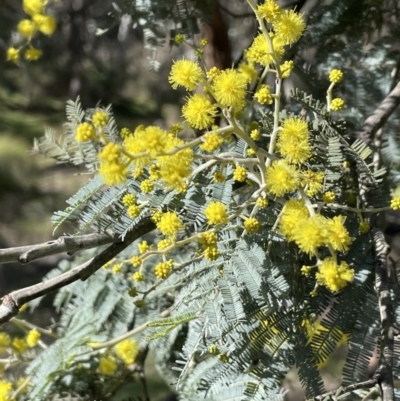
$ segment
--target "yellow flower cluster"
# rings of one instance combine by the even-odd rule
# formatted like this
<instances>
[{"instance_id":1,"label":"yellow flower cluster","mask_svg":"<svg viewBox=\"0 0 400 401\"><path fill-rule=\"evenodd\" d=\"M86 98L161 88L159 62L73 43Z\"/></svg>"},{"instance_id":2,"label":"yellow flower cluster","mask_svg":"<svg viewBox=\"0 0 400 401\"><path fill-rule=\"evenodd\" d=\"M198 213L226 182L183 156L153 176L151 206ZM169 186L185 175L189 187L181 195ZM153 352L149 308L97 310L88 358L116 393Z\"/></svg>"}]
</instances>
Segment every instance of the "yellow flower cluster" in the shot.
<instances>
[{"instance_id":1,"label":"yellow flower cluster","mask_svg":"<svg viewBox=\"0 0 400 401\"><path fill-rule=\"evenodd\" d=\"M161 232L165 236L169 237L171 240L175 239L180 229L184 228L184 224L182 222L180 218L176 213L172 212L167 212L162 215L160 219L157 223L157 227Z\"/></svg>"},{"instance_id":2,"label":"yellow flower cluster","mask_svg":"<svg viewBox=\"0 0 400 401\"><path fill-rule=\"evenodd\" d=\"M138 267L142 264L142 260L139 256L135 255L133 257L132 255L131 261L130 259L132 265L134 266L132 267Z\"/></svg>"},{"instance_id":3,"label":"yellow flower cluster","mask_svg":"<svg viewBox=\"0 0 400 401\"><path fill-rule=\"evenodd\" d=\"M207 128L212 125L216 116L217 110L217 106L211 103L210 99L206 95L202 94L195 94L187 100L187 102L182 109L182 113L184 117L190 126L197 129L203 129Z\"/></svg>"},{"instance_id":4,"label":"yellow flower cluster","mask_svg":"<svg viewBox=\"0 0 400 401\"><path fill-rule=\"evenodd\" d=\"M35 329L29 331L26 338L26 342L28 346L28 347L32 348L36 346L41 337L41 335L39 331Z\"/></svg>"},{"instance_id":5,"label":"yellow flower cluster","mask_svg":"<svg viewBox=\"0 0 400 401\"><path fill-rule=\"evenodd\" d=\"M101 162L100 166L99 171L105 183L109 185L118 185L124 182L128 173L127 164L122 161L122 155L120 146L111 142L104 147L99 156L100 162Z\"/></svg>"},{"instance_id":6,"label":"yellow flower cluster","mask_svg":"<svg viewBox=\"0 0 400 401\"><path fill-rule=\"evenodd\" d=\"M18 63L20 57L20 53L24 47L27 47L24 53L24 58L28 61L37 61L42 55L42 51L31 45L32 40L38 32L50 37L55 32L56 26L56 21L53 16L45 14L45 7L48 1L42 0L23 0L23 11L31 17L20 21L17 26L17 30L19 33L26 41L20 48L10 47L7 51L7 60Z\"/></svg>"},{"instance_id":7,"label":"yellow flower cluster","mask_svg":"<svg viewBox=\"0 0 400 401\"><path fill-rule=\"evenodd\" d=\"M345 105L344 100L340 98L336 98L331 101L331 109L334 111L339 111L343 109Z\"/></svg>"},{"instance_id":8,"label":"yellow flower cluster","mask_svg":"<svg viewBox=\"0 0 400 401\"><path fill-rule=\"evenodd\" d=\"M283 122L281 131L280 131L278 140L276 145L282 156L291 163L297 164L302 163L309 159L311 155L311 147L309 141L309 131L307 122L299 118L288 118Z\"/></svg>"},{"instance_id":9,"label":"yellow flower cluster","mask_svg":"<svg viewBox=\"0 0 400 401\"><path fill-rule=\"evenodd\" d=\"M329 76L330 82L335 83L340 83L343 78L343 73L342 71L337 69L333 69L330 73Z\"/></svg>"},{"instance_id":10,"label":"yellow flower cluster","mask_svg":"<svg viewBox=\"0 0 400 401\"><path fill-rule=\"evenodd\" d=\"M0 401L11 401L10 394L10 393L12 389L12 383L7 381L1 380L0 381Z\"/></svg>"},{"instance_id":11,"label":"yellow flower cluster","mask_svg":"<svg viewBox=\"0 0 400 401\"><path fill-rule=\"evenodd\" d=\"M345 220L345 216L336 216L331 219L326 218L318 214L314 216L310 216L307 209L302 201L292 199L287 202L282 213L280 224L280 230L286 237L288 241L294 241L303 252L314 255L319 247L324 246L331 247L334 251L346 252L353 241L344 225Z\"/></svg>"},{"instance_id":12,"label":"yellow flower cluster","mask_svg":"<svg viewBox=\"0 0 400 401\"><path fill-rule=\"evenodd\" d=\"M164 279L168 277L170 274L173 268L174 263L172 259L169 260L165 262L161 262L156 265L154 269L155 276L160 279Z\"/></svg>"},{"instance_id":13,"label":"yellow flower cluster","mask_svg":"<svg viewBox=\"0 0 400 401\"><path fill-rule=\"evenodd\" d=\"M254 233L260 230L260 223L256 218L252 217L249 218L247 218L244 222L244 226L248 233Z\"/></svg>"},{"instance_id":14,"label":"yellow flower cluster","mask_svg":"<svg viewBox=\"0 0 400 401\"><path fill-rule=\"evenodd\" d=\"M208 224L223 224L228 222L228 216L226 208L226 206L220 202L216 201L212 201L206 208L205 211L205 215L208 221Z\"/></svg>"},{"instance_id":15,"label":"yellow flower cluster","mask_svg":"<svg viewBox=\"0 0 400 401\"><path fill-rule=\"evenodd\" d=\"M219 148L222 144L223 143L223 139L216 133L214 132L210 132L212 133L206 133L203 138L204 138L204 141L200 146L201 149L206 151L210 153L214 151Z\"/></svg>"},{"instance_id":16,"label":"yellow flower cluster","mask_svg":"<svg viewBox=\"0 0 400 401\"><path fill-rule=\"evenodd\" d=\"M100 128L105 126L108 122L109 118L107 113L103 111L97 110L92 116L92 122L95 127L99 127Z\"/></svg>"},{"instance_id":17,"label":"yellow flower cluster","mask_svg":"<svg viewBox=\"0 0 400 401\"><path fill-rule=\"evenodd\" d=\"M96 138L96 132L94 126L87 122L83 122L77 126L75 139L79 142L86 142L92 140Z\"/></svg>"},{"instance_id":18,"label":"yellow flower cluster","mask_svg":"<svg viewBox=\"0 0 400 401\"><path fill-rule=\"evenodd\" d=\"M290 164L284 160L279 160L272 163L271 167L268 168L266 172L266 182L268 190L273 194L277 196L282 196L288 192L294 191L299 188L300 182L300 177L299 173L294 166Z\"/></svg>"},{"instance_id":19,"label":"yellow flower cluster","mask_svg":"<svg viewBox=\"0 0 400 401\"><path fill-rule=\"evenodd\" d=\"M115 352L118 357L119 358L127 365L134 363L139 352L139 348L137 343L135 340L131 339L126 339L119 343L115 346Z\"/></svg>"},{"instance_id":20,"label":"yellow flower cluster","mask_svg":"<svg viewBox=\"0 0 400 401\"><path fill-rule=\"evenodd\" d=\"M217 245L217 237L215 233L216 232L204 232L199 236L198 241L202 247L204 251L204 258L207 260L212 261L218 259L220 255Z\"/></svg>"},{"instance_id":21,"label":"yellow flower cluster","mask_svg":"<svg viewBox=\"0 0 400 401\"><path fill-rule=\"evenodd\" d=\"M399 210L400 208L400 197L394 197L391 201L391 208L394 210Z\"/></svg>"},{"instance_id":22,"label":"yellow flower cluster","mask_svg":"<svg viewBox=\"0 0 400 401\"><path fill-rule=\"evenodd\" d=\"M114 357L110 356L106 356L108 357L104 357L100 358L98 368L98 372L103 376L112 376L115 372L116 371L118 366L116 361Z\"/></svg>"},{"instance_id":23,"label":"yellow flower cluster","mask_svg":"<svg viewBox=\"0 0 400 401\"><path fill-rule=\"evenodd\" d=\"M234 169L233 177L236 181L240 182L244 182L246 180L247 176L247 171L245 167L241 166L237 166L235 170Z\"/></svg>"},{"instance_id":24,"label":"yellow flower cluster","mask_svg":"<svg viewBox=\"0 0 400 401\"><path fill-rule=\"evenodd\" d=\"M143 241L139 243L138 246L139 253L142 254L146 252L151 250L152 249L152 245L148 244L147 241Z\"/></svg>"},{"instance_id":25,"label":"yellow flower cluster","mask_svg":"<svg viewBox=\"0 0 400 401\"><path fill-rule=\"evenodd\" d=\"M254 98L256 98L260 104L271 104L273 103L273 99L271 94L269 85L261 85L260 89L254 94Z\"/></svg>"},{"instance_id":26,"label":"yellow flower cluster","mask_svg":"<svg viewBox=\"0 0 400 401\"><path fill-rule=\"evenodd\" d=\"M193 150L187 147L183 147L184 142L173 134L167 132L158 127L154 126L145 127L139 126L132 135L127 136L123 142L127 163L131 163L141 170L148 165L151 178L141 182L141 190L145 193L151 192L154 188L154 181L161 180L166 185L168 189L175 189L181 192L186 189L185 178L191 173L191 166L193 159ZM142 175L142 170L133 173L134 178L138 178ZM154 160L157 163L153 164Z\"/></svg>"},{"instance_id":27,"label":"yellow flower cluster","mask_svg":"<svg viewBox=\"0 0 400 401\"><path fill-rule=\"evenodd\" d=\"M339 266L333 258L329 257L324 260L319 268L319 272L316 273L316 278L319 285L326 286L330 291L334 292L338 292L354 279L354 270L350 268L348 264L342 260Z\"/></svg>"}]
</instances>

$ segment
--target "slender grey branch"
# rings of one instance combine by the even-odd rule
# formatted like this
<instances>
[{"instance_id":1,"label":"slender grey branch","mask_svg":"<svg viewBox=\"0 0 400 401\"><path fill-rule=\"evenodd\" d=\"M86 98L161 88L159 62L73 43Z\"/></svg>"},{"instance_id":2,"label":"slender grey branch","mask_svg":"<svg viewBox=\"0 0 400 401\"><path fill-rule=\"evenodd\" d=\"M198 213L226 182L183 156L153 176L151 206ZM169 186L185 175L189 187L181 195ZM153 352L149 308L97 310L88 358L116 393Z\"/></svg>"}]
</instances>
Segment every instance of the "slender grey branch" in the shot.
<instances>
[{"instance_id":1,"label":"slender grey branch","mask_svg":"<svg viewBox=\"0 0 400 401\"><path fill-rule=\"evenodd\" d=\"M359 389L370 388L374 387L378 382L379 376L380 375L374 375L373 378L363 382L354 383L348 386L339 388L340 389L336 390L305 400L308 401L321 401L327 399L331 399L326 397L328 397L342 395L346 394Z\"/></svg>"},{"instance_id":2,"label":"slender grey branch","mask_svg":"<svg viewBox=\"0 0 400 401\"><path fill-rule=\"evenodd\" d=\"M382 393L382 397L383 401L394 401L393 365L394 359L394 327L395 319L393 307L389 286L389 275L387 261L387 257L390 249L384 237L382 229L375 227L373 231L375 254L375 289L378 297L381 325L380 363L380 376L379 383Z\"/></svg>"},{"instance_id":3,"label":"slender grey branch","mask_svg":"<svg viewBox=\"0 0 400 401\"><path fill-rule=\"evenodd\" d=\"M384 100L381 103L377 109L367 118L363 124L355 133L356 136L365 142L370 144L376 132L383 126L399 104L400 104L400 81L397 84Z\"/></svg>"},{"instance_id":4,"label":"slender grey branch","mask_svg":"<svg viewBox=\"0 0 400 401\"><path fill-rule=\"evenodd\" d=\"M114 243L104 250L98 255L83 264L68 271L58 276L35 285L14 291L2 298L2 303L0 306L0 324L7 322L18 313L20 307L27 302L47 294L78 280L78 279L85 280L103 266L107 262L115 257L134 241L149 232L155 229L155 225L149 216L139 221L135 228L126 235L123 241Z\"/></svg>"},{"instance_id":5,"label":"slender grey branch","mask_svg":"<svg viewBox=\"0 0 400 401\"><path fill-rule=\"evenodd\" d=\"M119 240L116 235L104 233L94 233L90 234L77 236L63 236L53 241L49 241L39 244L4 249L0 249L0 264L14 262L25 264L40 258L65 252L71 255L77 251L88 249L112 243Z\"/></svg>"}]
</instances>

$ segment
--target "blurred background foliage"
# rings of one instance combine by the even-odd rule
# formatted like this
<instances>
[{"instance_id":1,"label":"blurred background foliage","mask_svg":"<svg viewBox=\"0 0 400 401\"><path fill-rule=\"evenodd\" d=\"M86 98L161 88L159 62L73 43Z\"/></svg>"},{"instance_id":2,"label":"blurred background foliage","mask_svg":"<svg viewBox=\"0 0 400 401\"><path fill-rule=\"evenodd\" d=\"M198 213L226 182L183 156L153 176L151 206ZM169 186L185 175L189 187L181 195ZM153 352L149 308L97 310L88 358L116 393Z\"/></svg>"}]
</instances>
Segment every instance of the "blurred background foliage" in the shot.
<instances>
[{"instance_id":1,"label":"blurred background foliage","mask_svg":"<svg viewBox=\"0 0 400 401\"><path fill-rule=\"evenodd\" d=\"M33 139L42 135L44 126L54 127L59 132L64 121L66 100L81 96L83 107L93 107L99 102L104 105L112 103L118 126L134 128L139 124L155 124L167 126L180 120L184 92L172 90L167 79L172 60L193 57L193 50L187 44L176 48L171 40L178 31L198 39L206 36L209 42L205 52L207 67L229 68L242 62L244 49L250 45L256 33L257 24L245 0L200 0L194 1L174 0L60 0L49 4L48 13L55 16L58 24L55 34L50 38L41 35L34 44L43 51L43 58L36 62L6 63L6 49L21 40L15 26L25 17L20 0L0 0L0 209L0 248L50 240L52 233L50 218L53 211L65 208L65 199L75 192L86 178L78 169L55 164L37 155L29 155ZM399 80L400 59L399 24L400 4L399 0L279 0L283 8L293 8L303 13L308 26L305 36L287 51L284 60L294 60L295 68L290 78L284 82L284 106L289 109L300 111L299 105L291 102L289 96L292 88L297 87L323 101L329 84L327 76L331 68L341 68L346 76L335 95L345 98L347 107L341 115L348 121L349 133L372 112ZM12 290L38 281L58 261L56 256L27 266L13 265L0 266L0 296ZM390 166L394 185L399 181L398 167L400 163L399 131L400 115L398 109L379 133L379 139L383 144L384 161ZM393 232L397 231L397 217L389 217Z\"/></svg>"}]
</instances>

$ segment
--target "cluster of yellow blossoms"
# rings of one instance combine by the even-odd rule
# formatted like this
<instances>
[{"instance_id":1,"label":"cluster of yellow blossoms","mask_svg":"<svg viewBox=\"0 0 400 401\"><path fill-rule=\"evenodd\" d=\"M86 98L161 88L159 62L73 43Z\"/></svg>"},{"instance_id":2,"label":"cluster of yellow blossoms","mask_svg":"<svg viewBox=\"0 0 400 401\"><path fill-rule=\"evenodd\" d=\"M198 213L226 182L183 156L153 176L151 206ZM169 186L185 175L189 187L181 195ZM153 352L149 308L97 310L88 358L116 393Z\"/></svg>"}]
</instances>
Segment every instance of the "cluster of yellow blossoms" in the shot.
<instances>
[{"instance_id":1,"label":"cluster of yellow blossoms","mask_svg":"<svg viewBox=\"0 0 400 401\"><path fill-rule=\"evenodd\" d=\"M127 366L133 364L138 356L139 350L138 343L133 339L129 338L120 342L115 346L114 351L115 355ZM118 363L116 359L113 355L108 355L100 358L97 370L102 376L111 376L117 371L118 367Z\"/></svg>"},{"instance_id":2,"label":"cluster of yellow blossoms","mask_svg":"<svg viewBox=\"0 0 400 401\"><path fill-rule=\"evenodd\" d=\"M24 40L24 43L18 47L10 47L7 51L7 60L17 63L20 59L20 55L24 48L24 58L28 61L37 61L42 55L42 51L32 45L32 41L37 33L41 33L47 36L51 36L55 32L56 26L56 19L52 16L46 14L45 9L48 2L47 0L23 0L23 11L30 17L20 21L18 24L17 29L19 33Z\"/></svg>"},{"instance_id":3,"label":"cluster of yellow blossoms","mask_svg":"<svg viewBox=\"0 0 400 401\"><path fill-rule=\"evenodd\" d=\"M184 217L173 211L153 211L153 221L164 238L159 241L155 250L145 240L138 244L139 254L130 258L131 265L140 270L133 273L132 279L137 282L144 281L143 266L145 261L154 256L162 257L162 261L153 264L154 275L161 280L167 278L177 266L165 257L175 248L197 240L204 259L212 261L220 257L217 241L218 230L231 221L240 221L245 234L255 234L262 228L256 213L268 207L268 198L278 198L283 207L275 227L290 241L316 261L315 266L303 266L302 272L308 276L315 267L316 285L324 286L333 292L339 291L354 279L354 271L346 262L337 260L348 251L353 240L346 228L344 216L325 217L320 213L336 201L335 193L331 190L323 193L325 177L324 170L319 166L313 166L313 149L309 122L301 116L290 115L281 122L279 115L282 79L289 77L294 67L293 61L281 61L286 47L298 41L306 28L301 15L292 10L284 10L273 0L257 6L252 0L248 0L258 20L260 31L245 53L245 61L236 69L203 68L201 57L206 41L202 41L198 51L199 61L183 59L173 63L168 80L174 89L183 88L192 93L186 97L182 112L186 127L204 131L202 135L193 140L183 140L177 136L183 128L177 123L167 131L157 126L138 126L134 131L124 128L120 131L121 142L114 142L104 133L109 117L105 110L97 110L76 128L76 140L80 142L94 141L101 144L99 173L107 185L121 185L129 179L139 180L143 197L130 193L123 196L122 202L129 217L136 219L147 206L147 200L156 189L184 194L199 172L213 170L212 179L216 184L227 181L226 164L234 165L232 177L237 182L250 184L258 187L243 206L237 207L212 199L202 210L210 231L195 234L189 238L179 240L179 234L185 227ZM274 125L271 132L263 133L256 121L244 122L240 119L248 102L257 102L257 106L275 104ZM226 161L218 150L224 143L232 140L233 136L247 143L243 154L252 160L230 159ZM344 107L344 101L339 98L332 99L333 88L343 80L343 72L335 68L329 75L330 84L327 94L327 111L338 111ZM263 82L268 71L276 75L275 93ZM364 233L369 231L368 223L361 221L359 231ZM268 150L256 144L262 139L268 138ZM250 83L255 83L254 96L250 99L248 88ZM227 124L215 125L216 118L224 117ZM179 33L175 39L178 44L186 40ZM393 208L400 207L395 198L392 203ZM291 199L295 192L301 199ZM114 270L120 271L118 264ZM317 208L315 202L321 203Z\"/></svg>"}]
</instances>

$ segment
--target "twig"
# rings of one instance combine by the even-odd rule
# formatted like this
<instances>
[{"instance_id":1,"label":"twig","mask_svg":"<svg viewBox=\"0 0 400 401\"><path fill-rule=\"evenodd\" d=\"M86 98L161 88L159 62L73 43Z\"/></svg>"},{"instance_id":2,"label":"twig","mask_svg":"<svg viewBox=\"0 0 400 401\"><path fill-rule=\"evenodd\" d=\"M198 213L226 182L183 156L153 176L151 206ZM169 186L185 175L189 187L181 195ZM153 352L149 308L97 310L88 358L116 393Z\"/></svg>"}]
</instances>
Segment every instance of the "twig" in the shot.
<instances>
[{"instance_id":1,"label":"twig","mask_svg":"<svg viewBox=\"0 0 400 401\"><path fill-rule=\"evenodd\" d=\"M340 390L340 394L344 394L350 392L360 389L373 387L378 383L379 375L374 375L374 377L366 381L357 383L354 383L346 387L340 388L342 389L332 391L306 400L307 401L321 401L325 399L327 397L333 396L337 396L337 394Z\"/></svg>"},{"instance_id":2,"label":"twig","mask_svg":"<svg viewBox=\"0 0 400 401\"><path fill-rule=\"evenodd\" d=\"M399 104L400 104L400 81L389 94L381 103L377 109L367 118L363 124L355 133L355 135L366 143L370 143L374 137L376 132L383 126Z\"/></svg>"},{"instance_id":3,"label":"twig","mask_svg":"<svg viewBox=\"0 0 400 401\"><path fill-rule=\"evenodd\" d=\"M14 291L2 298L2 303L0 306L0 324L7 322L18 313L20 307L27 302L50 293L79 279L85 280L110 260L116 256L134 241L149 232L155 229L155 225L149 215L138 222L134 229L127 234L122 242L114 243L99 254L90 260L81 265L74 268L67 272L38 284Z\"/></svg>"},{"instance_id":4,"label":"twig","mask_svg":"<svg viewBox=\"0 0 400 401\"><path fill-rule=\"evenodd\" d=\"M375 227L373 231L375 254L375 289L378 297L381 325L380 364L380 378L378 382L382 392L382 397L383 401L394 401L393 365L394 357L394 324L395 320L392 300L390 295L389 282L389 276L387 262L387 256L390 250L383 233L382 229Z\"/></svg>"},{"instance_id":5,"label":"twig","mask_svg":"<svg viewBox=\"0 0 400 401\"><path fill-rule=\"evenodd\" d=\"M120 241L117 236L105 233L94 233L80 236L63 236L53 241L48 241L44 243L26 246L3 249L0 249L0 264L4 263L17 262L24 264L40 258L65 252L72 255L74 252L99 246L109 244L116 241Z\"/></svg>"}]
</instances>

